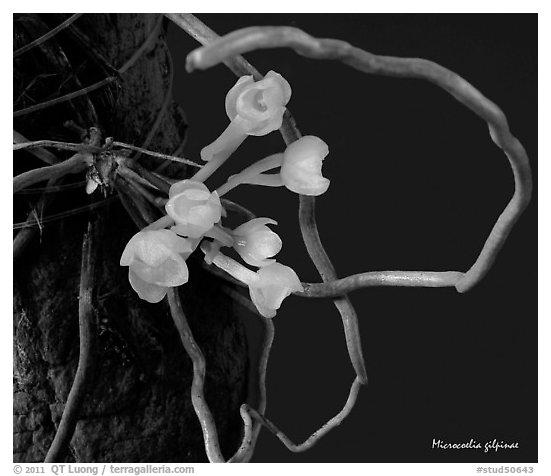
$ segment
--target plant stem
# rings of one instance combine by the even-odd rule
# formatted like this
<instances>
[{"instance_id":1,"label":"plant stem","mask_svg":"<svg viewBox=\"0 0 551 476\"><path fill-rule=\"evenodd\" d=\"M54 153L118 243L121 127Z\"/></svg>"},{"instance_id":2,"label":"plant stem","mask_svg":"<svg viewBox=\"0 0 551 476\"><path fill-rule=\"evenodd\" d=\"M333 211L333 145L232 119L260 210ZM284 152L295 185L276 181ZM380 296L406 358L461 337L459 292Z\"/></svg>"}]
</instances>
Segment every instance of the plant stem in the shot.
<instances>
[{"instance_id":1,"label":"plant stem","mask_svg":"<svg viewBox=\"0 0 551 476\"><path fill-rule=\"evenodd\" d=\"M221 197L239 185L244 183L248 183L248 181L253 179L264 172L281 166L283 158L283 154L278 152L256 162L239 173L230 177L227 182L217 189L218 195Z\"/></svg>"}]
</instances>

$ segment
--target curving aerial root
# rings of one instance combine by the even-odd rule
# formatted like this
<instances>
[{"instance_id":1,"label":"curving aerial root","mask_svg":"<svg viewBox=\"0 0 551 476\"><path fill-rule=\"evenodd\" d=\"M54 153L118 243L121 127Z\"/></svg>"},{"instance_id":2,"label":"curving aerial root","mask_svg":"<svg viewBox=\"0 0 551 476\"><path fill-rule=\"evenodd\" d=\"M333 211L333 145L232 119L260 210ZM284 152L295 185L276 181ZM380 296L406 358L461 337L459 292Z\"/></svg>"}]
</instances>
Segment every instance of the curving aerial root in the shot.
<instances>
[{"instance_id":1,"label":"curving aerial root","mask_svg":"<svg viewBox=\"0 0 551 476\"><path fill-rule=\"evenodd\" d=\"M206 69L243 53L261 49L287 47L308 58L338 60L345 64L365 73L404 78L416 78L426 80L442 88L488 123L491 140L504 151L512 167L515 183L515 193L493 227L479 256L471 267L454 285L459 292L467 291L478 283L488 272L514 225L530 201L532 190L531 172L528 157L522 144L511 134L506 117L502 110L473 86L456 73L429 60L414 58L403 58L375 55L340 40L315 38L299 29L291 27L252 27L238 30L211 42L206 46L190 53L187 58L186 67L190 72L196 69ZM287 143L297 139L296 128L289 124L281 131Z\"/></svg>"},{"instance_id":2,"label":"curving aerial root","mask_svg":"<svg viewBox=\"0 0 551 476\"><path fill-rule=\"evenodd\" d=\"M65 404L61 420L59 424L53 441L45 458L45 463L53 463L63 461L80 415L80 410L88 392L94 369L95 356L94 345L97 332L94 303L96 290L96 275L98 264L98 247L101 242L102 230L102 220L90 217L87 230L83 238L79 293L79 358L74 380Z\"/></svg>"}]
</instances>

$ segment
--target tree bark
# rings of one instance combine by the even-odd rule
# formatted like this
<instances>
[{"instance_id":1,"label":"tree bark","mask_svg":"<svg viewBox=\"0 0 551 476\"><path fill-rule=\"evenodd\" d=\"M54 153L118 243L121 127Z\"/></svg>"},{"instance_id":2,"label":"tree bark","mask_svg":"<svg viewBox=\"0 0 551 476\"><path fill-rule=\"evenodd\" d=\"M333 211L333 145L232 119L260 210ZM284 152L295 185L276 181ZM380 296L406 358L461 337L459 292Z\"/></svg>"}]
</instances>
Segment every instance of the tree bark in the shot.
<instances>
[{"instance_id":1,"label":"tree bark","mask_svg":"<svg viewBox=\"0 0 551 476\"><path fill-rule=\"evenodd\" d=\"M94 372L65 461L85 462L177 462L206 460L201 431L189 397L193 369L170 317L166 301L153 305L140 300L128 284L127 269L119 266L119 258L127 241L137 230L116 198L96 210L104 228L93 300L96 332L93 348ZM31 140L50 139L79 142L62 124L70 119L84 128L99 126L105 136L141 147L154 124L159 124L147 148L170 154L180 145L186 125L183 114L170 98L160 121L156 121L169 92L170 73L164 23L155 31L159 16L147 14L86 14L50 40L14 59L14 110L88 86L108 76L130 59L154 30L153 39L136 62L115 81L77 99L16 118L13 128ZM78 296L82 239L89 212L46 223L14 265L14 462L43 462L59 423L78 363ZM217 422L223 453L228 458L239 445L242 424L238 406L246 400L248 362L245 334L231 301L219 290L218 281L200 268L198 257L189 259L191 281L181 288L182 300L191 328L207 359L206 397ZM19 15L14 18L15 48L21 47L65 20L69 15ZM64 211L89 203L83 187L76 190L59 192L51 213ZM15 153L15 173L40 165L28 152ZM15 215L26 216L29 209L28 194L15 200ZM184 179L187 171L179 164L171 165L165 172ZM142 164L151 167L158 164L142 156Z\"/></svg>"}]
</instances>

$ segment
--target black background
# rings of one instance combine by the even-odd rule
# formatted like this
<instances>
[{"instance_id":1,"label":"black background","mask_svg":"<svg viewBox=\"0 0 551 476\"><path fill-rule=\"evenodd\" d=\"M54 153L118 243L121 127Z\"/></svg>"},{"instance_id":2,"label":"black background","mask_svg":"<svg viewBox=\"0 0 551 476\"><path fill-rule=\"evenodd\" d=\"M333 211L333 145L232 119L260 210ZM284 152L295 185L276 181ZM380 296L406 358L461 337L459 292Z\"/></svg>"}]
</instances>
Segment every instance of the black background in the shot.
<instances>
[{"instance_id":1,"label":"black background","mask_svg":"<svg viewBox=\"0 0 551 476\"><path fill-rule=\"evenodd\" d=\"M490 274L471 292L461 295L453 289L370 288L350 295L358 313L369 380L347 420L306 453L292 454L272 435L263 429L253 462L533 462L537 460L537 212L535 199L515 227ZM273 68L290 82L293 92L289 105L303 134L318 135L331 149L322 169L332 186L316 203L320 234L340 276L371 270L467 270L475 259L495 221L513 192L512 174L506 157L490 140L486 124L441 89L418 80L369 76L335 62L311 60L280 49L255 52L246 56L263 74ZM526 147L535 175L537 152L537 19L536 15L211 14L198 16L219 34L252 25L293 25L315 36L342 39L375 54L429 58L460 74L500 106L507 115L512 131ZM276 335L267 375L268 406L266 415L295 442L301 442L341 409L346 400L354 374L347 355L340 318L329 300L311 300L289 297L274 320ZM185 110L190 124L185 156L197 159L200 149L216 138L228 124L223 98L237 79L222 65L192 75L185 72L185 57L198 44L172 24L168 35L175 63L174 96ZM242 186L227 195L260 215L276 219L284 245L278 261L293 267L303 281L320 281L302 243L297 219L298 197L285 189ZM248 140L208 183L212 189L250 163L285 148L277 132ZM519 442L519 449L495 451L431 449L433 438L446 442L491 441ZM260 338L260 326L253 316L246 315L253 347Z\"/></svg>"}]
</instances>

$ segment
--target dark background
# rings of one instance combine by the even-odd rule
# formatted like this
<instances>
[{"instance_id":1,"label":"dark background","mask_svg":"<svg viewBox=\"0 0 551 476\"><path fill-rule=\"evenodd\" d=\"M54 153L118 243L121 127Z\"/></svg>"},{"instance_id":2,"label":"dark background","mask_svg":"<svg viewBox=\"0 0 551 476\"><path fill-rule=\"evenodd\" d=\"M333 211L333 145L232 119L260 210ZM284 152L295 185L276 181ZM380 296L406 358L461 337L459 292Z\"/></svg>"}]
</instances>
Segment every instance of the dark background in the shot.
<instances>
[{"instance_id":1,"label":"dark background","mask_svg":"<svg viewBox=\"0 0 551 476\"><path fill-rule=\"evenodd\" d=\"M362 390L352 414L307 453L291 454L274 436L262 430L253 462L535 462L537 458L537 261L535 189L534 200L510 236L490 274L471 292L461 295L453 289L370 288L350 295L358 312L369 382ZM331 149L322 169L332 186L316 203L321 238L340 276L371 270L467 270L474 261L494 223L513 193L512 173L506 157L490 140L486 124L445 92L423 81L369 76L335 62L305 59L288 50L265 50L246 56L263 73L272 69L282 74L292 86L291 109L303 134L318 135ZM252 25L293 25L315 36L342 39L376 54L428 58L462 75L504 110L513 132L525 146L536 176L537 140L537 15L224 14L198 16L219 34ZM354 374L345 347L340 317L329 300L310 300L289 297L274 320L276 336L267 373L268 417L295 442L301 442L344 406ZM203 72L185 73L185 57L198 44L172 24L169 37L175 63L174 98L185 108L190 126L185 156L193 158L227 126L223 99L237 79L222 65ZM276 219L284 245L278 260L293 267L303 281L320 281L302 243L297 218L298 196L286 190L243 186L227 195L260 215ZM249 139L207 185L215 187L250 163L284 148L280 135L275 132L265 137ZM519 449L495 451L431 449L433 437L450 443L500 441L519 443ZM246 315L253 347L260 339L260 326L253 316Z\"/></svg>"}]
</instances>

